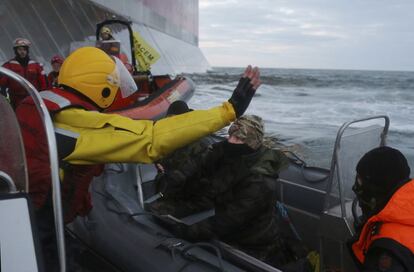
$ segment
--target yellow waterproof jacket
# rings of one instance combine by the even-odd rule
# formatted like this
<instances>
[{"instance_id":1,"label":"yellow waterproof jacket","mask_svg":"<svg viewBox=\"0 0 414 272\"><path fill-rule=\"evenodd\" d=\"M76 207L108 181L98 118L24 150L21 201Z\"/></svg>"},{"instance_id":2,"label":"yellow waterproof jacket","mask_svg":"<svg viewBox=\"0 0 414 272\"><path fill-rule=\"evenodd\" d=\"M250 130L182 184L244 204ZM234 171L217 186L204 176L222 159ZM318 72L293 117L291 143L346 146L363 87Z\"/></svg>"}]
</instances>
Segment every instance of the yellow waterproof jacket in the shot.
<instances>
[{"instance_id":1,"label":"yellow waterproof jacket","mask_svg":"<svg viewBox=\"0 0 414 272\"><path fill-rule=\"evenodd\" d=\"M56 132L76 138L75 150L63 159L72 164L92 164L114 162L133 162L150 163L163 157L177 149L195 141L224 127L235 119L235 113L231 103L225 102L220 106L207 110L198 110L156 121L140 120L135 120L115 114L107 114L76 108L64 109L53 116L54 123Z\"/></svg>"}]
</instances>

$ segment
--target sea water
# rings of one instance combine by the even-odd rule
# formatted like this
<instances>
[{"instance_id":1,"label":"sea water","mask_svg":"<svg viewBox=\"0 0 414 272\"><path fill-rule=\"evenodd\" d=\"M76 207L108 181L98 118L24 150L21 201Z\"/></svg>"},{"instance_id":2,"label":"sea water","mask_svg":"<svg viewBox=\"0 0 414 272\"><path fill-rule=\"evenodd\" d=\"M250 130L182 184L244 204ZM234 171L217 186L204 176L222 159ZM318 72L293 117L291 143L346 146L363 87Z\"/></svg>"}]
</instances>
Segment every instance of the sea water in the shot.
<instances>
[{"instance_id":1,"label":"sea water","mask_svg":"<svg viewBox=\"0 0 414 272\"><path fill-rule=\"evenodd\" d=\"M414 72L374 71L336 70L284 69L261 69L261 77L262 83L246 113L260 115L265 120L266 134L276 138L283 144L290 147L310 165L329 168L336 134L340 126L345 122L376 115L388 115L391 121L387 144L401 150L407 157L414 172ZM230 97L243 70L242 68L214 68L210 73L190 75L197 85L195 95L189 103L192 108L203 109L217 105Z\"/></svg>"}]
</instances>

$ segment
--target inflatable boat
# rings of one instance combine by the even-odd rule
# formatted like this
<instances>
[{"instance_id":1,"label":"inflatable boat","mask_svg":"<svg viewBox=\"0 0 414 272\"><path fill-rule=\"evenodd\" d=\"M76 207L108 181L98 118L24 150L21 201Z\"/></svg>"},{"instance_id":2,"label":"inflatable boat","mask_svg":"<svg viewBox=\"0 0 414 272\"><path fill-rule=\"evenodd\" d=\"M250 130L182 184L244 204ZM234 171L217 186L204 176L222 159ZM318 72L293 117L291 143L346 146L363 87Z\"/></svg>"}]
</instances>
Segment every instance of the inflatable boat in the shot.
<instances>
[{"instance_id":1,"label":"inflatable boat","mask_svg":"<svg viewBox=\"0 0 414 272\"><path fill-rule=\"evenodd\" d=\"M214 209L179 219L171 217L163 218L148 212L144 209L145 203L157 194L155 181L156 169L151 165L111 164L106 167L105 173L94 181L91 188L94 208L86 218L79 218L72 227L78 235L101 254L115 263L124 271L199 271L217 270L222 271L278 271L278 270L220 241L211 241L207 243L193 243L174 237L161 223L163 219L174 220L190 225L214 215ZM353 213L357 213L352 187L355 175L355 166L360 157L368 150L385 143L389 122L387 116L377 116L345 123L339 130L335 145L331 169L310 167L296 156L290 156L290 166L280 174L279 179L275 180L279 188L279 200L287 209L291 223L296 235L312 250L320 253L320 267L323 271L331 269L335 271L355 271L345 244L353 234Z\"/></svg>"},{"instance_id":2,"label":"inflatable boat","mask_svg":"<svg viewBox=\"0 0 414 272\"><path fill-rule=\"evenodd\" d=\"M154 76L149 82L148 80L139 83L139 90L134 96L134 101L129 103L115 102L115 104L110 107L108 112L116 113L133 119L157 120L165 116L166 113L170 104L177 100L188 101L193 95L195 90L195 86L193 82L189 77L179 76L172 80L167 74L166 76Z\"/></svg>"}]
</instances>

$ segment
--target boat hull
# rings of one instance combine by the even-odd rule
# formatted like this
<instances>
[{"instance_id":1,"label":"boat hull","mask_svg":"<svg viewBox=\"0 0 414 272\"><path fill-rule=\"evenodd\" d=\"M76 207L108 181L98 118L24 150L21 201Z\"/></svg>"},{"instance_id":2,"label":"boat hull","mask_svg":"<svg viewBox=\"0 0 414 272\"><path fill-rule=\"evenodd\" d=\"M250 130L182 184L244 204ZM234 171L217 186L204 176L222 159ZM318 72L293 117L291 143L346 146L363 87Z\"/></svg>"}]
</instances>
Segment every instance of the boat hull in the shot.
<instances>
[{"instance_id":1,"label":"boat hull","mask_svg":"<svg viewBox=\"0 0 414 272\"><path fill-rule=\"evenodd\" d=\"M164 117L171 103L178 100L187 101L191 98L195 90L195 86L192 80L186 77L179 77L165 83L156 91L144 99L137 102L121 110L114 111L118 114L132 119L157 120ZM141 90L137 93L144 92L145 95L145 90ZM155 78L155 84L157 81Z\"/></svg>"},{"instance_id":2,"label":"boat hull","mask_svg":"<svg viewBox=\"0 0 414 272\"><path fill-rule=\"evenodd\" d=\"M96 179L92 184L91 188L93 208L87 217L77 219L71 226L75 233L95 251L110 261L122 271L219 271L219 262L215 253L196 246L186 254L182 253L184 249L192 244L186 241L176 238L168 230L157 224L153 217L142 209L138 201L137 191L133 181L139 180L136 170L136 165L130 164L121 165L107 165L106 174ZM233 264L223 261L224 271L244 271Z\"/></svg>"},{"instance_id":3,"label":"boat hull","mask_svg":"<svg viewBox=\"0 0 414 272\"><path fill-rule=\"evenodd\" d=\"M165 228L165 224L149 213L142 209L139 199L146 200L156 193L156 184L154 180L156 169L153 165L114 164L106 166L105 174L95 180L92 184L91 192L94 207L86 218L78 218L72 226L73 230L92 248L125 271L174 271L189 264L188 271L216 271L218 260L216 255L212 252L203 248L197 248L196 252L191 252L196 259L203 259L204 261L189 262L181 253L180 249L193 245L187 241L177 238ZM222 253L225 271L279 271L246 254L235 257L233 248L219 246ZM289 168L281 173L281 179L295 179L294 185L312 186L305 177L315 180L320 179L321 183L313 184L317 188L325 186L328 171L320 168L305 168L291 160ZM302 221L308 219L299 213L290 213L292 222L304 223L308 221L309 225L298 226L297 230L302 239L306 242L315 246L311 249L317 249L317 237L315 237L319 220ZM321 209L320 205L323 195L317 194L309 194L305 200L308 204L306 208L309 213ZM284 198L286 205L298 206L298 192L297 187L291 196L288 192L290 190L286 186L279 191L285 193ZM180 219L186 224L191 224L215 214L205 212ZM140 182L142 191L139 190L136 182ZM291 232L287 228L286 233ZM229 250L234 254L229 254Z\"/></svg>"}]
</instances>

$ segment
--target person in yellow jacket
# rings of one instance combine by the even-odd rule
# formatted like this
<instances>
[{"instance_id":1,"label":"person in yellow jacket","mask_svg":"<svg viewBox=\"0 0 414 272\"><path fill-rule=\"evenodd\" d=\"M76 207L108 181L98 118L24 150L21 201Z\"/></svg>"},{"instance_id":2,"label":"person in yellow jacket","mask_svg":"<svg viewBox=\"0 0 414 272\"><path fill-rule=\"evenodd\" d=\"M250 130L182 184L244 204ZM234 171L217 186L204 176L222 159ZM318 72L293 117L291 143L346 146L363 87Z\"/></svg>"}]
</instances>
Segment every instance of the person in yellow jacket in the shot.
<instances>
[{"instance_id":1,"label":"person in yellow jacket","mask_svg":"<svg viewBox=\"0 0 414 272\"><path fill-rule=\"evenodd\" d=\"M40 93L52 117L55 128L60 166L64 170L63 191L63 204L65 211L65 222L70 222L78 215L83 215L88 213L88 186L97 171L96 164L115 162L149 163L160 159L177 149L222 128L244 113L260 83L260 74L257 67L248 66L229 100L218 106L208 110L198 110L154 122L147 120L134 120L115 114L106 114L101 112L113 103L118 93L124 98L137 91L137 87L126 68L119 59L111 57L101 50L93 47L85 47L77 50L67 57L62 65L58 79L59 87ZM55 244L49 240L54 237L53 222L50 200L51 183L49 161L42 121L36 112L33 100L28 98L15 110L21 125L29 171L30 194L36 209L45 259L55 259ZM53 268L53 263L45 265Z\"/></svg>"}]
</instances>

